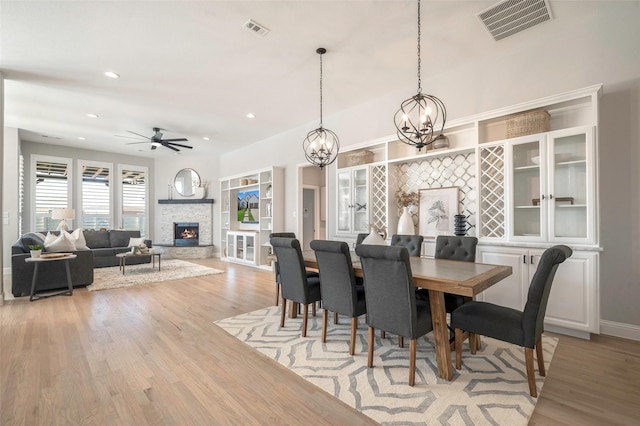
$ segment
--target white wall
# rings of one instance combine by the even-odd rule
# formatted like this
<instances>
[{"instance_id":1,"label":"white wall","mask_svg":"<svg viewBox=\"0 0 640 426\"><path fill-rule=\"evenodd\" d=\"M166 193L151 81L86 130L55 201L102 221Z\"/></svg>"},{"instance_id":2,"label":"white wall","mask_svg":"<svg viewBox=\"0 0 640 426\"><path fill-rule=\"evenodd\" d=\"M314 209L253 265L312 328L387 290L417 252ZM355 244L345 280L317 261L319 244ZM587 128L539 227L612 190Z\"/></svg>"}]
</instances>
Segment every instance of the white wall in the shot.
<instances>
[{"instance_id":1,"label":"white wall","mask_svg":"<svg viewBox=\"0 0 640 426\"><path fill-rule=\"evenodd\" d=\"M601 257L601 315L603 320L640 326L640 261L640 200L639 151L640 119L640 8L638 2L602 2L600 13L585 16L579 24L559 30L548 25L540 28L535 38L514 36L496 44L496 54L479 63L467 64L462 57L458 67L421 84L424 91L440 97L446 104L451 120L604 82L599 136L600 180L601 245L604 250ZM220 160L220 172L222 176L273 165L285 167L285 230L296 230L296 219L293 215L297 203L296 165L305 161L302 149L302 142L307 132L317 126L317 121L259 142L251 146L222 156ZM385 94L375 101L335 115L325 114L324 125L337 133L343 147L394 134L393 116L401 101L415 93L415 83L409 81L406 92ZM371 88L382 93L385 88Z\"/></svg>"},{"instance_id":2,"label":"white wall","mask_svg":"<svg viewBox=\"0 0 640 426\"><path fill-rule=\"evenodd\" d=\"M2 224L2 244L4 249L3 256L4 273L9 273L10 260L11 256L11 245L19 238L18 220L19 210L18 206L19 194L19 188L17 176L19 176L19 148L18 129L5 127L3 132L4 140L4 157L2 173L2 178L4 183L2 186L2 197L3 203L2 212L8 214L9 224Z\"/></svg>"}]
</instances>

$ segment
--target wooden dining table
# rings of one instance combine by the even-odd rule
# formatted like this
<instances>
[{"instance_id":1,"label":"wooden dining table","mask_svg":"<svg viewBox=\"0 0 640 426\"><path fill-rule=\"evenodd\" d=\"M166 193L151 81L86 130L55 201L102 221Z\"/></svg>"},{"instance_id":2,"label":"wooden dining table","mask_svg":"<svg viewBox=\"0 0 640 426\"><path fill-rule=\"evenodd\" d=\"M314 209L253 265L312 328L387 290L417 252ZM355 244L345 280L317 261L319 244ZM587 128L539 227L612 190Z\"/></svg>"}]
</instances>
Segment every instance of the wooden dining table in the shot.
<instances>
[{"instance_id":1,"label":"wooden dining table","mask_svg":"<svg viewBox=\"0 0 640 426\"><path fill-rule=\"evenodd\" d=\"M414 287L427 289L429 293L438 372L439 377L448 380L452 380L453 374L449 336L444 299L444 293L448 293L470 297L474 297L484 290L512 274L512 268L508 266L496 265L450 260L415 257L411 257L411 265ZM302 252L306 268L318 268L313 250ZM353 251L351 255L355 276L363 276L361 264L357 255Z\"/></svg>"}]
</instances>

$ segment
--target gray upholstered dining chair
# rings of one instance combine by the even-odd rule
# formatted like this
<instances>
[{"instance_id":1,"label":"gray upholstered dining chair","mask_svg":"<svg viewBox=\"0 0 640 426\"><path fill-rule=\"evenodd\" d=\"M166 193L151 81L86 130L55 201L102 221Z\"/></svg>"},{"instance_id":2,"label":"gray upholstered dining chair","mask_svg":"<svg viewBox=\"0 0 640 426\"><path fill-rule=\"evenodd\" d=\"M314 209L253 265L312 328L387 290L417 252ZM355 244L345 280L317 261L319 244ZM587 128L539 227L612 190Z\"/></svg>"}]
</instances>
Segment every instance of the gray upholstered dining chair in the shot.
<instances>
[{"instance_id":1,"label":"gray upholstered dining chair","mask_svg":"<svg viewBox=\"0 0 640 426\"><path fill-rule=\"evenodd\" d=\"M428 333L433 329L429 305L416 303L409 253L406 247L363 245L356 247L356 252L360 258L364 277L365 297L367 307L368 339L368 368L373 366L374 341L375 337L374 332L376 328L405 337L410 338L410 352L409 385L414 387L415 381L416 347L416 339Z\"/></svg>"},{"instance_id":2,"label":"gray upholstered dining chair","mask_svg":"<svg viewBox=\"0 0 640 426\"><path fill-rule=\"evenodd\" d=\"M364 289L362 285L357 285L348 244L340 241L312 240L310 246L314 250L320 274L320 285L322 297L323 314L322 341L326 343L328 310L351 318L351 330L349 350L350 355L354 356L358 317L366 313L366 309Z\"/></svg>"},{"instance_id":3,"label":"gray upholstered dining chair","mask_svg":"<svg viewBox=\"0 0 640 426\"><path fill-rule=\"evenodd\" d=\"M486 302L472 301L464 304L452 312L451 324L455 331L456 370L461 368L461 355L463 330L469 333L470 342L473 334L479 334L524 347L525 353L525 362L530 393L532 397L537 397L533 360L533 349L536 349L539 372L541 376L545 376L545 371L542 347L541 336L544 330L544 320L548 299L555 274L560 263L564 262L573 253L569 247L562 245L556 245L544 251L530 285L524 311L514 309Z\"/></svg>"},{"instance_id":4,"label":"gray upholstered dining chair","mask_svg":"<svg viewBox=\"0 0 640 426\"><path fill-rule=\"evenodd\" d=\"M291 238L274 237L270 240L273 248L278 259L281 281L282 304L281 309L281 322L280 327L284 327L286 311L286 301L290 300L304 305L303 312L302 337L306 337L308 314L308 305L321 300L320 281L319 276L314 276L308 277L306 271L299 242L297 239Z\"/></svg>"},{"instance_id":5,"label":"gray upholstered dining chair","mask_svg":"<svg viewBox=\"0 0 640 426\"><path fill-rule=\"evenodd\" d=\"M280 285L281 283L280 278L280 274L279 265L277 259L274 262L274 269L276 286L275 305L278 306L280 297ZM282 232L278 233L271 233L270 238L274 237L291 238L296 238L295 233L291 232ZM310 277L319 275L316 271L311 271L307 270L307 276Z\"/></svg>"},{"instance_id":6,"label":"gray upholstered dining chair","mask_svg":"<svg viewBox=\"0 0 640 426\"><path fill-rule=\"evenodd\" d=\"M476 256L476 249L478 241L477 237L441 235L436 238L435 259L443 259L456 260L470 262L475 262ZM446 293L444 294L446 312L451 313L455 309L472 299L463 296Z\"/></svg>"},{"instance_id":7,"label":"gray upholstered dining chair","mask_svg":"<svg viewBox=\"0 0 640 426\"><path fill-rule=\"evenodd\" d=\"M394 234L392 236L390 246L399 246L406 247L408 251L410 256L415 256L419 257L421 255L422 245L424 237L420 235L410 235Z\"/></svg>"}]
</instances>

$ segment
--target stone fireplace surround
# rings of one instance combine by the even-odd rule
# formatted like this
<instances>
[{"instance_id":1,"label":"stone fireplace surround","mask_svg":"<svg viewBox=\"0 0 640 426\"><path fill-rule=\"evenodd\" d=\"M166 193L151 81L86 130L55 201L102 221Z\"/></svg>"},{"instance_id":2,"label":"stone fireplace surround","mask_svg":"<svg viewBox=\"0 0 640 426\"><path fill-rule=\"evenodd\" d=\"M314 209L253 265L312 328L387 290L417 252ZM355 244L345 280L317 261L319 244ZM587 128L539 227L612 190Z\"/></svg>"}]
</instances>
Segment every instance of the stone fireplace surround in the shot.
<instances>
[{"instance_id":1,"label":"stone fireplace surround","mask_svg":"<svg viewBox=\"0 0 640 426\"><path fill-rule=\"evenodd\" d=\"M163 253L163 256L169 258L175 257L184 258L207 258L213 256L213 199L175 199L173 200L158 200L159 205L157 217L160 223L160 231L157 244L154 240L154 248ZM174 222L198 222L199 226L199 245L178 247L174 246Z\"/></svg>"}]
</instances>

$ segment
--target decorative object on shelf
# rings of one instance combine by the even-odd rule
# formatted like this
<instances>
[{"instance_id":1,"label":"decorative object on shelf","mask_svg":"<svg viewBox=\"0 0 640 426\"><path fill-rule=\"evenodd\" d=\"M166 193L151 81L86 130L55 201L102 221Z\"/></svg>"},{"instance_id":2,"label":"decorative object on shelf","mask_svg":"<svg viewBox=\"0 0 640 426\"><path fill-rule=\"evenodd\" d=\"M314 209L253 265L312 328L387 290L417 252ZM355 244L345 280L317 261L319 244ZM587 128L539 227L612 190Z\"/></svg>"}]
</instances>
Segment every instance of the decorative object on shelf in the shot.
<instances>
[{"instance_id":1,"label":"decorative object on shelf","mask_svg":"<svg viewBox=\"0 0 640 426\"><path fill-rule=\"evenodd\" d=\"M268 184L265 190L265 196L267 197L271 197L272 191L272 185L270 184Z\"/></svg>"},{"instance_id":2,"label":"decorative object on shelf","mask_svg":"<svg viewBox=\"0 0 640 426\"><path fill-rule=\"evenodd\" d=\"M415 229L413 221L412 216L409 210L409 207L403 207L403 212L400 217L398 222L397 229L397 234L404 235L415 235Z\"/></svg>"},{"instance_id":3,"label":"decorative object on shelf","mask_svg":"<svg viewBox=\"0 0 640 426\"><path fill-rule=\"evenodd\" d=\"M552 198L556 200L554 201L558 203L563 202L567 202L571 204L569 205L573 205L575 200L574 197L557 197L549 196L550 200ZM540 198L534 198L536 199L532 199L532 206L536 206L540 205ZM544 195L543 198L544 200Z\"/></svg>"},{"instance_id":4,"label":"decorative object on shelf","mask_svg":"<svg viewBox=\"0 0 640 426\"><path fill-rule=\"evenodd\" d=\"M75 216L75 210L68 208L61 209L52 209L52 219L56 220L60 220L60 221L56 229L57 231L63 230L67 231L69 230L68 226L66 222L66 219L73 220Z\"/></svg>"},{"instance_id":5,"label":"decorative object on shelf","mask_svg":"<svg viewBox=\"0 0 640 426\"><path fill-rule=\"evenodd\" d=\"M357 150L359 151L349 152L342 154L340 162L344 161L344 167L349 167L367 164L373 163L374 159L374 152L367 150Z\"/></svg>"},{"instance_id":6,"label":"decorative object on shelf","mask_svg":"<svg viewBox=\"0 0 640 426\"><path fill-rule=\"evenodd\" d=\"M454 216L454 234L457 236L466 236L468 232L473 226L468 221L469 216L458 214Z\"/></svg>"},{"instance_id":7,"label":"decorative object on shelf","mask_svg":"<svg viewBox=\"0 0 640 426\"><path fill-rule=\"evenodd\" d=\"M28 246L30 250L30 254L32 258L40 258L42 253L42 249L44 248L42 244L34 244Z\"/></svg>"},{"instance_id":8,"label":"decorative object on shelf","mask_svg":"<svg viewBox=\"0 0 640 426\"><path fill-rule=\"evenodd\" d=\"M362 241L362 244L373 245L386 245L386 231L384 228L380 228L370 223L370 232L368 236Z\"/></svg>"},{"instance_id":9,"label":"decorative object on shelf","mask_svg":"<svg viewBox=\"0 0 640 426\"><path fill-rule=\"evenodd\" d=\"M402 208L402 214L400 215L397 227L397 234L406 235L415 235L415 227L411 211L411 207L419 205L419 194L416 192L406 192L399 189L396 193L396 200L398 207Z\"/></svg>"},{"instance_id":10,"label":"decorative object on shelf","mask_svg":"<svg viewBox=\"0 0 640 426\"><path fill-rule=\"evenodd\" d=\"M315 51L320 55L320 126L316 129L308 133L303 143L303 147L306 159L312 164L319 166L321 170L326 166L332 164L337 158L339 151L339 140L336 134L332 131L323 127L322 116L322 55L327 52L325 48L319 48Z\"/></svg>"},{"instance_id":11,"label":"decorative object on shelf","mask_svg":"<svg viewBox=\"0 0 640 426\"><path fill-rule=\"evenodd\" d=\"M443 134L441 134L437 137L436 137L431 146L434 149L439 149L448 148L449 146L449 141L448 137Z\"/></svg>"},{"instance_id":12,"label":"decorative object on shelf","mask_svg":"<svg viewBox=\"0 0 640 426\"><path fill-rule=\"evenodd\" d=\"M458 197L459 191L458 187L446 187L448 188L426 189L420 189L420 205L419 234L427 238L429 237L434 238L438 235L450 235L453 231L454 215L458 214L458 206L459 202Z\"/></svg>"},{"instance_id":13,"label":"decorative object on shelf","mask_svg":"<svg viewBox=\"0 0 640 426\"><path fill-rule=\"evenodd\" d=\"M538 109L514 115L506 120L506 124L507 128L506 133L506 138L511 138L528 135L546 132L550 130L550 115L546 110Z\"/></svg>"},{"instance_id":14,"label":"decorative object on shelf","mask_svg":"<svg viewBox=\"0 0 640 426\"><path fill-rule=\"evenodd\" d=\"M421 7L420 0L418 0L418 11L417 15L418 27L418 41L417 45L418 69L418 93L412 97L403 101L400 108L396 113L394 119L398 138L403 142L409 145L414 146L420 151L422 148L431 144L442 134L446 120L446 109L443 102L435 96L423 94L421 90L421 32L420 11Z\"/></svg>"}]
</instances>

